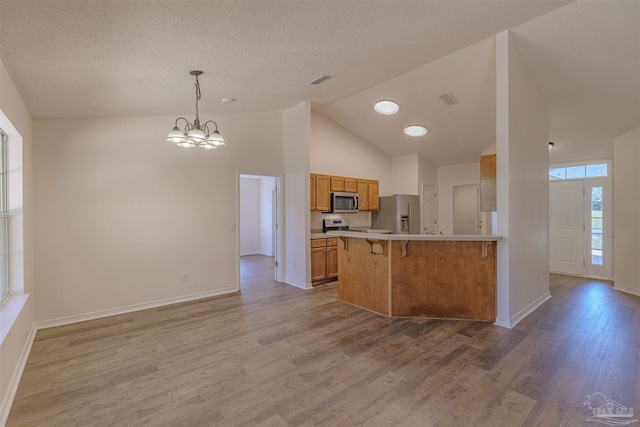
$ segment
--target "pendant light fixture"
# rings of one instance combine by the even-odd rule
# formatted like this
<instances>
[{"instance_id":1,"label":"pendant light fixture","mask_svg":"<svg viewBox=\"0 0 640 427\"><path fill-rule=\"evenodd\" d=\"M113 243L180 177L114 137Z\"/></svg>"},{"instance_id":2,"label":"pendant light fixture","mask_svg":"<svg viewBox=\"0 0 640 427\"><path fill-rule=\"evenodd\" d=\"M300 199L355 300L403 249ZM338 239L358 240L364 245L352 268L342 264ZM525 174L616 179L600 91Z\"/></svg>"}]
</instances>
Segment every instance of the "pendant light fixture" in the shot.
<instances>
[{"instance_id":1,"label":"pendant light fixture","mask_svg":"<svg viewBox=\"0 0 640 427\"><path fill-rule=\"evenodd\" d=\"M195 85L196 89L196 115L193 123L182 117L177 118L174 127L167 136L166 141L174 143L181 147L189 148L190 147L201 147L207 149L214 149L226 145L224 139L218 131L216 121L210 120L201 125L199 117L198 102L201 97L200 87L198 77L204 72L196 70L192 70L189 75L195 76L196 81ZM186 123L182 131L178 126L180 119ZM212 132L209 126L211 122L215 127Z\"/></svg>"}]
</instances>

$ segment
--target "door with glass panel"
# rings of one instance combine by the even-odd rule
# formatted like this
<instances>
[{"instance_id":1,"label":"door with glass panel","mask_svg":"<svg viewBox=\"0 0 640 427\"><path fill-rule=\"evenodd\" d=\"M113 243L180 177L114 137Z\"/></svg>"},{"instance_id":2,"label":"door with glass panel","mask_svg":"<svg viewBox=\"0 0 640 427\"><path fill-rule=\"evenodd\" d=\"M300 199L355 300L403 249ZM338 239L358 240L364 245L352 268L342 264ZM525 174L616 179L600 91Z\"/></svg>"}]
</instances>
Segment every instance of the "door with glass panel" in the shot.
<instances>
[{"instance_id":1,"label":"door with glass panel","mask_svg":"<svg viewBox=\"0 0 640 427\"><path fill-rule=\"evenodd\" d=\"M581 179L576 181L558 181L550 182L549 195L549 246L550 272L580 275L584 275L584 219L583 215L584 199L583 190L585 185Z\"/></svg>"},{"instance_id":2,"label":"door with glass panel","mask_svg":"<svg viewBox=\"0 0 640 427\"><path fill-rule=\"evenodd\" d=\"M554 167L549 168L550 188L550 222L549 243L550 271L554 272L583 275L590 277L611 279L612 252L611 225L612 212L611 195L611 182L608 163L599 163Z\"/></svg>"}]
</instances>

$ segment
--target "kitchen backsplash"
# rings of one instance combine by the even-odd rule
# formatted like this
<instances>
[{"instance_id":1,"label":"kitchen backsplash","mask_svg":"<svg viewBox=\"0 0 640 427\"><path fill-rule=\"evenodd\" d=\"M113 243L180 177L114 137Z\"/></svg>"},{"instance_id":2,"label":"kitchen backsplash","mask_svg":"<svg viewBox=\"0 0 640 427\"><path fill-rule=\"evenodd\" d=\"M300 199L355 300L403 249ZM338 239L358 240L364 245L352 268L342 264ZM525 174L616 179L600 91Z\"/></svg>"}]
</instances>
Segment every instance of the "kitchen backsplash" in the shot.
<instances>
[{"instance_id":1,"label":"kitchen backsplash","mask_svg":"<svg viewBox=\"0 0 640 427\"><path fill-rule=\"evenodd\" d=\"M311 230L322 230L322 221L325 219L339 218L343 218L347 219L350 227L370 227L370 217L371 213L367 212L356 213L342 214L311 212L311 216L310 220L311 224Z\"/></svg>"}]
</instances>

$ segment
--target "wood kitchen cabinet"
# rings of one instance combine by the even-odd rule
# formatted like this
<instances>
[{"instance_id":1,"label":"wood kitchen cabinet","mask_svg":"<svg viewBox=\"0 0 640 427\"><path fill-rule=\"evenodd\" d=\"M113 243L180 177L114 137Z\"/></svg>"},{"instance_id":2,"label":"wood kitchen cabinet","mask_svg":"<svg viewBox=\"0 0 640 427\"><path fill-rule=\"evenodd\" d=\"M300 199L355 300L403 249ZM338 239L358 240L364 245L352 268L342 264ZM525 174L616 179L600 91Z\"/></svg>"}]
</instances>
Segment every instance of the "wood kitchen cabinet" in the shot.
<instances>
[{"instance_id":1,"label":"wood kitchen cabinet","mask_svg":"<svg viewBox=\"0 0 640 427\"><path fill-rule=\"evenodd\" d=\"M344 192L345 190L345 178L343 177L331 176L330 179L330 186L331 192Z\"/></svg>"},{"instance_id":2,"label":"wood kitchen cabinet","mask_svg":"<svg viewBox=\"0 0 640 427\"><path fill-rule=\"evenodd\" d=\"M356 193L357 191L357 180L354 178L344 178L344 191L347 192Z\"/></svg>"},{"instance_id":3,"label":"wood kitchen cabinet","mask_svg":"<svg viewBox=\"0 0 640 427\"><path fill-rule=\"evenodd\" d=\"M359 196L359 212L365 212L369 210L369 202L368 204L369 196L369 180L357 180L357 192Z\"/></svg>"},{"instance_id":4,"label":"wood kitchen cabinet","mask_svg":"<svg viewBox=\"0 0 640 427\"><path fill-rule=\"evenodd\" d=\"M322 175L312 174L310 182L310 204L311 211L328 212L331 210L331 203L330 176L326 175Z\"/></svg>"},{"instance_id":5,"label":"wood kitchen cabinet","mask_svg":"<svg viewBox=\"0 0 640 427\"><path fill-rule=\"evenodd\" d=\"M379 182L370 180L368 183L368 211L379 211Z\"/></svg>"},{"instance_id":6,"label":"wood kitchen cabinet","mask_svg":"<svg viewBox=\"0 0 640 427\"><path fill-rule=\"evenodd\" d=\"M338 276L338 238L316 239L311 240L311 280L314 282L335 278Z\"/></svg>"},{"instance_id":7,"label":"wood kitchen cabinet","mask_svg":"<svg viewBox=\"0 0 640 427\"><path fill-rule=\"evenodd\" d=\"M375 211L379 211L379 181L337 176L333 176L317 174L310 174L310 210L320 212L330 212L331 208L331 192L338 192L359 193L359 212Z\"/></svg>"}]
</instances>

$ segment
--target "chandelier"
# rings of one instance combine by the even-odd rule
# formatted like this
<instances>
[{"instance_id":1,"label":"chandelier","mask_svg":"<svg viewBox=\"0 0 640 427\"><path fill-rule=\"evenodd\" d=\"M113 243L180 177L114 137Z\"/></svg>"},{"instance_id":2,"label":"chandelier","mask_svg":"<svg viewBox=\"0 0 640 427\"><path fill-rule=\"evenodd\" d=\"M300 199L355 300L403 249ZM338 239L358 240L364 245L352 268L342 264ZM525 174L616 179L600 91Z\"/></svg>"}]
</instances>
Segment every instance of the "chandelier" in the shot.
<instances>
[{"instance_id":1,"label":"chandelier","mask_svg":"<svg viewBox=\"0 0 640 427\"><path fill-rule=\"evenodd\" d=\"M201 125L199 117L198 102L201 97L200 87L198 78L204 72L200 71L194 70L189 73L195 77L196 81L195 85L196 89L196 115L193 123L182 117L177 118L175 122L175 126L168 134L166 141L174 143L181 147L201 147L207 149L214 149L226 145L224 139L218 131L216 121L210 120ZM185 122L184 128L180 129L177 123L181 120ZM211 131L209 123L216 127Z\"/></svg>"}]
</instances>

